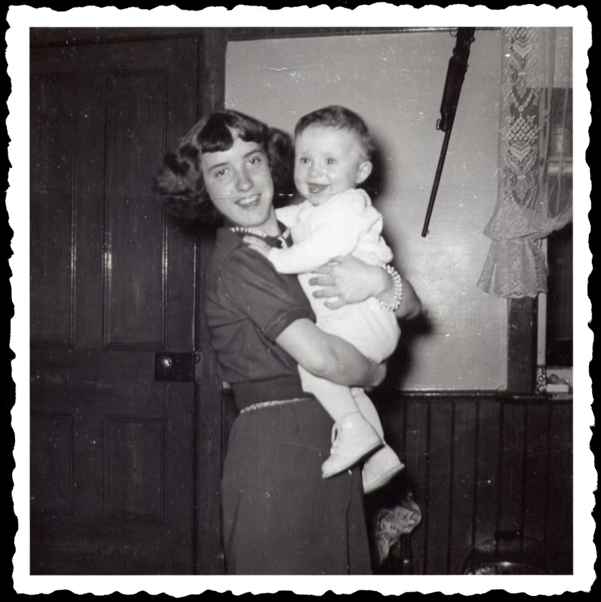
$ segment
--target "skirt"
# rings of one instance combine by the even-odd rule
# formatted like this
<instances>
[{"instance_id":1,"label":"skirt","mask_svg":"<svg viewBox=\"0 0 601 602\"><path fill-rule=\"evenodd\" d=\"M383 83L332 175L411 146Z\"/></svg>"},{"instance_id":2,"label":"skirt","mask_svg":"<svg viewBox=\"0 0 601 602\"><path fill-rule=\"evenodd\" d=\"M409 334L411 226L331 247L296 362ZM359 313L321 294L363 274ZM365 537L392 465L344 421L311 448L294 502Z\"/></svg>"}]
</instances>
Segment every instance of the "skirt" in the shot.
<instances>
[{"instance_id":1,"label":"skirt","mask_svg":"<svg viewBox=\"0 0 601 602\"><path fill-rule=\"evenodd\" d=\"M360 469L356 468L329 479L321 478L321 464L330 456L332 420L315 398L296 402L258 408L240 414L234 422L229 439L221 486L224 547L227 573L242 575L317 575L370 574L371 570Z\"/></svg>"}]
</instances>

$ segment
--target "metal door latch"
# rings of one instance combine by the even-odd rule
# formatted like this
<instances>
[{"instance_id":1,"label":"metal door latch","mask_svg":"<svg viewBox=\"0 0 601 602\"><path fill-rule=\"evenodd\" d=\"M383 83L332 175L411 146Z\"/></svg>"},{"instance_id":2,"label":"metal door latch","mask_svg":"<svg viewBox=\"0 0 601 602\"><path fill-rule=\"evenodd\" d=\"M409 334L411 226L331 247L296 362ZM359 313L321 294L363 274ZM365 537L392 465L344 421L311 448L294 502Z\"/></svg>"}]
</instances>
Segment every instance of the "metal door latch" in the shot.
<instances>
[{"instance_id":1,"label":"metal door latch","mask_svg":"<svg viewBox=\"0 0 601 602\"><path fill-rule=\"evenodd\" d=\"M196 353L157 353L155 356L155 380L160 381L183 382L194 382L194 364L196 360Z\"/></svg>"}]
</instances>

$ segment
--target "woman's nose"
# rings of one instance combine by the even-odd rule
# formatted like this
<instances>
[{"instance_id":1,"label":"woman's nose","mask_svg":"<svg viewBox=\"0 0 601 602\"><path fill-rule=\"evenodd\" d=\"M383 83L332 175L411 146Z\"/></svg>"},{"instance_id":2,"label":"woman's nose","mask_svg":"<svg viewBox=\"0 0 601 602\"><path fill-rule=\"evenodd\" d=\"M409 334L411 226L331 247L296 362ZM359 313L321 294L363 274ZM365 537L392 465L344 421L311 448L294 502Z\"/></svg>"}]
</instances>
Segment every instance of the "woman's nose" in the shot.
<instances>
[{"instance_id":1,"label":"woman's nose","mask_svg":"<svg viewBox=\"0 0 601 602\"><path fill-rule=\"evenodd\" d=\"M248 173L242 168L237 174L236 183L237 188L242 191L247 191L253 186L253 182Z\"/></svg>"}]
</instances>

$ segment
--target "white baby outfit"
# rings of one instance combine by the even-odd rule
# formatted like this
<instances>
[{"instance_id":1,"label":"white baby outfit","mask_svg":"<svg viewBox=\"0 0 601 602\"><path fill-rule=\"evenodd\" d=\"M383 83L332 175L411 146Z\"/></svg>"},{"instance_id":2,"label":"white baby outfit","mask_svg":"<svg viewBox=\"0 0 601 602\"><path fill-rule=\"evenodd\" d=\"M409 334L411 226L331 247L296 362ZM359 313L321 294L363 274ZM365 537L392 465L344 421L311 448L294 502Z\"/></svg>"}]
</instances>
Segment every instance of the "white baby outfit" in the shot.
<instances>
[{"instance_id":1,"label":"white baby outfit","mask_svg":"<svg viewBox=\"0 0 601 602\"><path fill-rule=\"evenodd\" d=\"M400 335L399 325L393 313L383 308L373 296L362 303L348 304L334 311L324 305L327 299L317 299L312 296L312 288L308 283L312 271L326 264L332 259L350 254L368 264L377 265L388 263L392 260L392 252L381 236L383 221L381 214L374 208L368 195L361 189L353 189L336 195L321 205L315 206L307 200L299 204L276 209L277 219L290 228L294 245L287 249L272 249L269 253L269 258L278 272L299 275L299 280L314 310L318 327L326 332L336 335L350 342L365 355L377 362L381 362L394 352Z\"/></svg>"},{"instance_id":2,"label":"white baby outfit","mask_svg":"<svg viewBox=\"0 0 601 602\"><path fill-rule=\"evenodd\" d=\"M326 299L314 298L308 281L312 276L311 271L326 264L334 258L352 255L368 264L381 265L392 260L392 252L381 236L383 221L381 214L374 208L368 195L362 189L353 189L336 195L321 205L315 206L308 201L276 210L277 218L290 229L294 244L286 249L271 249L268 256L278 273L298 274L300 283L312 306L318 328L352 343L364 356L380 363L394 352L400 336L400 329L394 312L384 309L373 296L360 303L348 304L334 310L325 306ZM299 366L299 372L304 390L314 394L338 425L342 424L352 410L360 412L382 440L384 435L377 409L361 387L349 388L315 376ZM376 481L380 478L380 467L375 471L370 467L383 464L393 472L400 470L402 464L386 444L377 461L370 465L369 472L363 471L365 492L373 487L367 483L370 473Z\"/></svg>"}]
</instances>

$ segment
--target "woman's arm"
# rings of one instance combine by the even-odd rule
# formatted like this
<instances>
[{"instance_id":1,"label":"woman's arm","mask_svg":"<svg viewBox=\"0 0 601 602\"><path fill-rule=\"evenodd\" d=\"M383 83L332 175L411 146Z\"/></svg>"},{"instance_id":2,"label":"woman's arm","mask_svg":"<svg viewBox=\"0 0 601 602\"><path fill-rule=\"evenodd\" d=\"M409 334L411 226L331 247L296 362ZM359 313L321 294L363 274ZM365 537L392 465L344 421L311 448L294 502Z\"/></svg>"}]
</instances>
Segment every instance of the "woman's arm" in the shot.
<instances>
[{"instance_id":1,"label":"woman's arm","mask_svg":"<svg viewBox=\"0 0 601 602\"><path fill-rule=\"evenodd\" d=\"M310 280L311 285L323 286L312 295L317 298L329 298L336 297L325 304L329 307L335 309L347 304L360 302L372 296L377 298L385 303L392 303L394 299L394 282L391 276L382 268L367 264L351 256L337 260L315 271L317 275ZM422 304L413 287L409 281L401 276L403 289L402 303L394 314L400 319L411 319L417 317L422 311Z\"/></svg>"},{"instance_id":2,"label":"woman's arm","mask_svg":"<svg viewBox=\"0 0 601 602\"><path fill-rule=\"evenodd\" d=\"M302 318L291 323L274 341L300 365L314 375L331 381L341 385L365 387L375 387L382 383L387 370L383 364L378 364L366 358L351 344L333 335L328 334L321 330L310 319Z\"/></svg>"}]
</instances>

